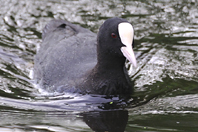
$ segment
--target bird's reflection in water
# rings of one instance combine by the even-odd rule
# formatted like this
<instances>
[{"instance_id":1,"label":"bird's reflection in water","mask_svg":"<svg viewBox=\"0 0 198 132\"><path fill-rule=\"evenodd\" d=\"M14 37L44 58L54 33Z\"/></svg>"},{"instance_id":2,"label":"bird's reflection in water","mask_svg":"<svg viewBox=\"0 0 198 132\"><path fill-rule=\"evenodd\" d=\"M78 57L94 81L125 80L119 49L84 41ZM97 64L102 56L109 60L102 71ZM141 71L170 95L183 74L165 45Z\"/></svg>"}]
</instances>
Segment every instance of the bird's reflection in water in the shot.
<instances>
[{"instance_id":1,"label":"bird's reflection in water","mask_svg":"<svg viewBox=\"0 0 198 132\"><path fill-rule=\"evenodd\" d=\"M83 119L84 121L93 131L98 132L124 132L126 125L128 121L128 111L124 110L114 110L112 111L98 111L88 112L82 113Z\"/></svg>"}]
</instances>

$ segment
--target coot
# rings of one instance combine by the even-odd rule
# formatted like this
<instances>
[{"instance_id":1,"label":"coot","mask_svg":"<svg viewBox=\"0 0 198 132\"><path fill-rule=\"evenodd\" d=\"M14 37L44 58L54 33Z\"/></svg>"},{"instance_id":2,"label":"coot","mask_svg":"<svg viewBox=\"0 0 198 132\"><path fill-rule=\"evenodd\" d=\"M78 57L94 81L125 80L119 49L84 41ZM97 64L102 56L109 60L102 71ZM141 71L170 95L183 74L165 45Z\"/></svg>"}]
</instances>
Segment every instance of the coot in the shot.
<instances>
[{"instance_id":1,"label":"coot","mask_svg":"<svg viewBox=\"0 0 198 132\"><path fill-rule=\"evenodd\" d=\"M132 26L127 20L120 18L109 18L102 24L97 35L89 30L79 26L63 20L53 20L48 23L45 27L43 31L42 38L42 43L38 52L35 57L34 64L34 75L36 81L40 84L42 88L52 92L77 92L83 94L117 95L124 94L130 94L132 91L131 81L129 77L125 65L126 58L136 67L136 61L135 56L132 49L134 40L133 42L134 31Z\"/></svg>"}]
</instances>

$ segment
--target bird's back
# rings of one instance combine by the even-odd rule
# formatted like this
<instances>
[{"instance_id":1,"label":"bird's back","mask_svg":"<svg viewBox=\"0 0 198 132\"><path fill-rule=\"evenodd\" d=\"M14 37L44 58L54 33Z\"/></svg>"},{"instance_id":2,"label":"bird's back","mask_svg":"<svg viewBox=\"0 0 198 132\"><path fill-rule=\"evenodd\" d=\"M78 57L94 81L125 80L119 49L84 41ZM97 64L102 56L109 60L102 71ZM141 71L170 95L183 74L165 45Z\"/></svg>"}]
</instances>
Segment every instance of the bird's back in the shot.
<instances>
[{"instance_id":1,"label":"bird's back","mask_svg":"<svg viewBox=\"0 0 198 132\"><path fill-rule=\"evenodd\" d=\"M75 25L63 20L53 20L46 25L43 31L42 38L43 41L40 47L40 49L35 58L35 64L34 68L35 78L40 84L44 86L44 88L50 88L54 87L56 89L63 87L67 87L70 88L83 79L84 75L91 69L95 66L96 62L96 34L92 33L92 32L77 25Z\"/></svg>"}]
</instances>

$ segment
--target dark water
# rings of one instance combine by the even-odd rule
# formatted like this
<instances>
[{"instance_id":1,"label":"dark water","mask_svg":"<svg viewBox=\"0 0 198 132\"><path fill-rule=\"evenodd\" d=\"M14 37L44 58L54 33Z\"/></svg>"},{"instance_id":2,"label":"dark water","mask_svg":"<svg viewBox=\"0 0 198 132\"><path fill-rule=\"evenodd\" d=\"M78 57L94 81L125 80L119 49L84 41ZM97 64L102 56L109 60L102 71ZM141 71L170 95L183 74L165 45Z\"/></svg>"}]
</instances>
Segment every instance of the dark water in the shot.
<instances>
[{"instance_id":1,"label":"dark water","mask_svg":"<svg viewBox=\"0 0 198 132\"><path fill-rule=\"evenodd\" d=\"M109 0L104 1L100 0L78 0L74 1L60 0L59 1L53 0L1 0L0 3L0 102L0 132L14 131L19 132L80 132L99 131L103 132L107 130L114 132L120 132L124 131L129 132L165 132L169 131L190 132L198 131L198 7L198 0L149 0L145 1ZM99 27L107 18L116 16L125 18L133 24L135 31L135 50L137 53L138 69L129 68L129 72L135 84L134 88L135 92L129 100L120 100L116 97L109 99L97 96L87 96L67 94L47 93L35 85L32 79L33 73L33 62L34 56L41 43L41 36L42 30L46 23L53 19L65 19L89 29L96 33Z\"/></svg>"}]
</instances>

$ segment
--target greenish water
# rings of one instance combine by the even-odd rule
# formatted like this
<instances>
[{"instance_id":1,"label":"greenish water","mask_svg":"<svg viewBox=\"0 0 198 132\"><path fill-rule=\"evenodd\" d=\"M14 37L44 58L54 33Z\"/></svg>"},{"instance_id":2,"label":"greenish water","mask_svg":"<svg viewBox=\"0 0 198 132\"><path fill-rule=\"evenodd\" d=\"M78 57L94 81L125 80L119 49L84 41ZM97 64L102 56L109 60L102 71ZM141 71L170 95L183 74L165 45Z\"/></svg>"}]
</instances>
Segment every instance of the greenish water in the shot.
<instances>
[{"instance_id":1,"label":"greenish water","mask_svg":"<svg viewBox=\"0 0 198 132\"><path fill-rule=\"evenodd\" d=\"M107 130L114 132L174 132L194 132L198 131L198 7L198 0L150 0L146 1L112 0L94 0L90 1L86 0L77 0L73 1L63 0L55 1L57 0L0 0L0 100L0 132L14 131L27 132L87 132L96 131L103 132ZM135 31L135 50L137 54L138 67L135 69L129 67L129 72L134 83L134 93L131 99L127 101L120 100L116 97L112 99L107 99L100 97L67 94L47 93L35 85L32 78L33 74L33 62L34 56L41 43L41 36L42 30L46 23L53 19L64 19L87 28L96 33L101 24L108 18L116 16L124 18L131 22Z\"/></svg>"}]
</instances>

